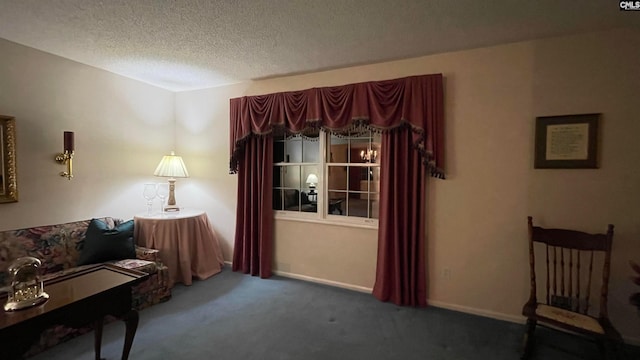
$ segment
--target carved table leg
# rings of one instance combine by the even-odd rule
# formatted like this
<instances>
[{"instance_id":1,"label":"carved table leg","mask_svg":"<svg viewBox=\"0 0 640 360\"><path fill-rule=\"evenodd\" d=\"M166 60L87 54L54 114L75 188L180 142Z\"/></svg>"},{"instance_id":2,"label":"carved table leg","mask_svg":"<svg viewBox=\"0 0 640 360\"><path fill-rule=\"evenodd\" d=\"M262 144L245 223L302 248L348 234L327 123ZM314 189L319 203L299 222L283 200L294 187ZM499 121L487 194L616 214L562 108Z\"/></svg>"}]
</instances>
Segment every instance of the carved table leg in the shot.
<instances>
[{"instance_id":1,"label":"carved table leg","mask_svg":"<svg viewBox=\"0 0 640 360\"><path fill-rule=\"evenodd\" d=\"M139 320L139 316L137 310L130 310L123 318L123 322L124 320L126 326L126 330L124 346L122 356L122 360L127 360L133 343L134 338L137 328Z\"/></svg>"},{"instance_id":2,"label":"carved table leg","mask_svg":"<svg viewBox=\"0 0 640 360\"><path fill-rule=\"evenodd\" d=\"M101 360L101 344L104 321L104 317L100 317L99 319L94 322L94 337L95 359L97 360Z\"/></svg>"}]
</instances>

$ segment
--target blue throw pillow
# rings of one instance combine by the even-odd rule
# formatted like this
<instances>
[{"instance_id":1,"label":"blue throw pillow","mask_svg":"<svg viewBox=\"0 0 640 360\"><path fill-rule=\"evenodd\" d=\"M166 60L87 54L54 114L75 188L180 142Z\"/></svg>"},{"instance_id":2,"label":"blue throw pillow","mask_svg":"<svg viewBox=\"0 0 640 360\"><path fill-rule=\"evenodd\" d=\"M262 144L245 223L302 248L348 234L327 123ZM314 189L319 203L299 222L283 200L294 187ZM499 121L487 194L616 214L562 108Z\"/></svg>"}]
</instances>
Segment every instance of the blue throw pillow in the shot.
<instances>
[{"instance_id":1,"label":"blue throw pillow","mask_svg":"<svg viewBox=\"0 0 640 360\"><path fill-rule=\"evenodd\" d=\"M87 229L83 248L79 257L78 265L82 265L100 263L113 260L132 259L136 259L135 246L133 238L134 226L134 221L130 220L117 225L114 229L109 229L106 223L98 219L92 219Z\"/></svg>"}]
</instances>

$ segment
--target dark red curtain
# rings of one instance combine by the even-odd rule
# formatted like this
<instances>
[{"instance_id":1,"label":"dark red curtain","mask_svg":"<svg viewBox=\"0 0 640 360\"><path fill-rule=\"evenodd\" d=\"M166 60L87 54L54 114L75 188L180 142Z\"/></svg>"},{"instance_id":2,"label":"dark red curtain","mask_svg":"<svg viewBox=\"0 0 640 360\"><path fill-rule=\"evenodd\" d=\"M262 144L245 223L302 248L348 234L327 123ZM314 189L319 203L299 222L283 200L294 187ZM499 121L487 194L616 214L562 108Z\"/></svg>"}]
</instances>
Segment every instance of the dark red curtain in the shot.
<instances>
[{"instance_id":1,"label":"dark red curtain","mask_svg":"<svg viewBox=\"0 0 640 360\"><path fill-rule=\"evenodd\" d=\"M270 134L275 130L285 131L291 133L303 133L311 128L321 128L327 131L342 132L349 129L364 126L378 131L385 132L401 126L411 127L411 145L423 156L423 162L428 163L432 176L443 177L442 165L443 161L442 97L443 89L442 74L409 77L392 80L359 83L334 87L314 88L305 90L236 98L230 100L230 170L235 173L238 169L238 152L243 148L245 139L253 136Z\"/></svg>"},{"instance_id":2,"label":"dark red curtain","mask_svg":"<svg viewBox=\"0 0 640 360\"><path fill-rule=\"evenodd\" d=\"M426 306L425 240L425 211L426 173L419 154L411 148L411 130L406 127L382 134L380 194L380 211L378 237L378 254L375 285L373 291L374 296L383 301L390 301L398 305L419 306Z\"/></svg>"},{"instance_id":3,"label":"dark red curtain","mask_svg":"<svg viewBox=\"0 0 640 360\"><path fill-rule=\"evenodd\" d=\"M273 227L272 192L273 166L273 138L261 136L248 138L245 142L239 160L236 220L236 226L232 270L265 278L269 278L271 274Z\"/></svg>"},{"instance_id":4,"label":"dark red curtain","mask_svg":"<svg viewBox=\"0 0 640 360\"><path fill-rule=\"evenodd\" d=\"M275 131L294 133L313 132L320 128L326 131L342 133L351 129L368 128L382 133L383 145L381 160L381 199L380 208L378 262L374 295L381 300L403 305L421 306L426 304L426 286L424 256L424 226L425 214L424 199L426 170L431 176L443 178L443 78L440 73L382 81L361 83L230 99L230 171L239 173L236 243L234 250L234 270L252 268L245 264L247 258L259 258L259 268L270 274L271 264L271 251L273 223L271 207L271 173L265 177L266 171L272 171L272 157L267 164L254 164L272 156L270 148L251 145L255 138L267 138ZM250 147L258 152L251 156L246 155ZM261 211L248 209L255 206L269 208ZM260 256L239 256L256 251ZM261 176L262 180L250 180L250 176ZM260 148L269 154L259 154ZM252 199L260 195L262 200Z\"/></svg>"}]
</instances>

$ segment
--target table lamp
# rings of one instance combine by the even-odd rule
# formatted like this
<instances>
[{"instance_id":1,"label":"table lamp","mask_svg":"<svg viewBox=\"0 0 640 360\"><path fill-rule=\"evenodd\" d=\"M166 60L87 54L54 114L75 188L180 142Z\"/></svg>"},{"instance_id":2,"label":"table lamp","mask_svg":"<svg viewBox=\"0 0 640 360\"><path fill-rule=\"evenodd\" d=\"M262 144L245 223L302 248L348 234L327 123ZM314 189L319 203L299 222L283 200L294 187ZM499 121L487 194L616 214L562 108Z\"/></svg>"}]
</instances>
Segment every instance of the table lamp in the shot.
<instances>
[{"instance_id":1,"label":"table lamp","mask_svg":"<svg viewBox=\"0 0 640 360\"><path fill-rule=\"evenodd\" d=\"M310 190L309 192L309 196L308 196L310 201L317 201L317 194L315 193L315 189L317 184L319 180L317 176L318 175L313 174L309 174L306 180L306 182L309 186Z\"/></svg>"},{"instance_id":2,"label":"table lamp","mask_svg":"<svg viewBox=\"0 0 640 360\"><path fill-rule=\"evenodd\" d=\"M173 150L171 154L164 156L154 172L154 176L169 177L168 181L169 183L169 195L166 208L165 206L163 211L179 211L179 207L176 205L175 194L175 178L182 177L190 177L181 156L176 156Z\"/></svg>"}]
</instances>

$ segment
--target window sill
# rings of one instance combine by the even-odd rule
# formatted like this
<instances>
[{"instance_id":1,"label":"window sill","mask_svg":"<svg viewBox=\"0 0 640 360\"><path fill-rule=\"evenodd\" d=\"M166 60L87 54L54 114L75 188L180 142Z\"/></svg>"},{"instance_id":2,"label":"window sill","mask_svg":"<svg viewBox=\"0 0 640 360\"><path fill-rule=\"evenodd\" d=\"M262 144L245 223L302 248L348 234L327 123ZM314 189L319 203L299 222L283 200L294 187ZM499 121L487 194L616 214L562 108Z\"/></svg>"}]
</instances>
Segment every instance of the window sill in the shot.
<instances>
[{"instance_id":1,"label":"window sill","mask_svg":"<svg viewBox=\"0 0 640 360\"><path fill-rule=\"evenodd\" d=\"M330 215L326 218L319 218L314 212L313 214L282 211L274 211L275 214L274 219L279 220L313 223L327 225L340 226L376 230L378 229L378 219L345 219L345 217L336 215Z\"/></svg>"}]
</instances>

